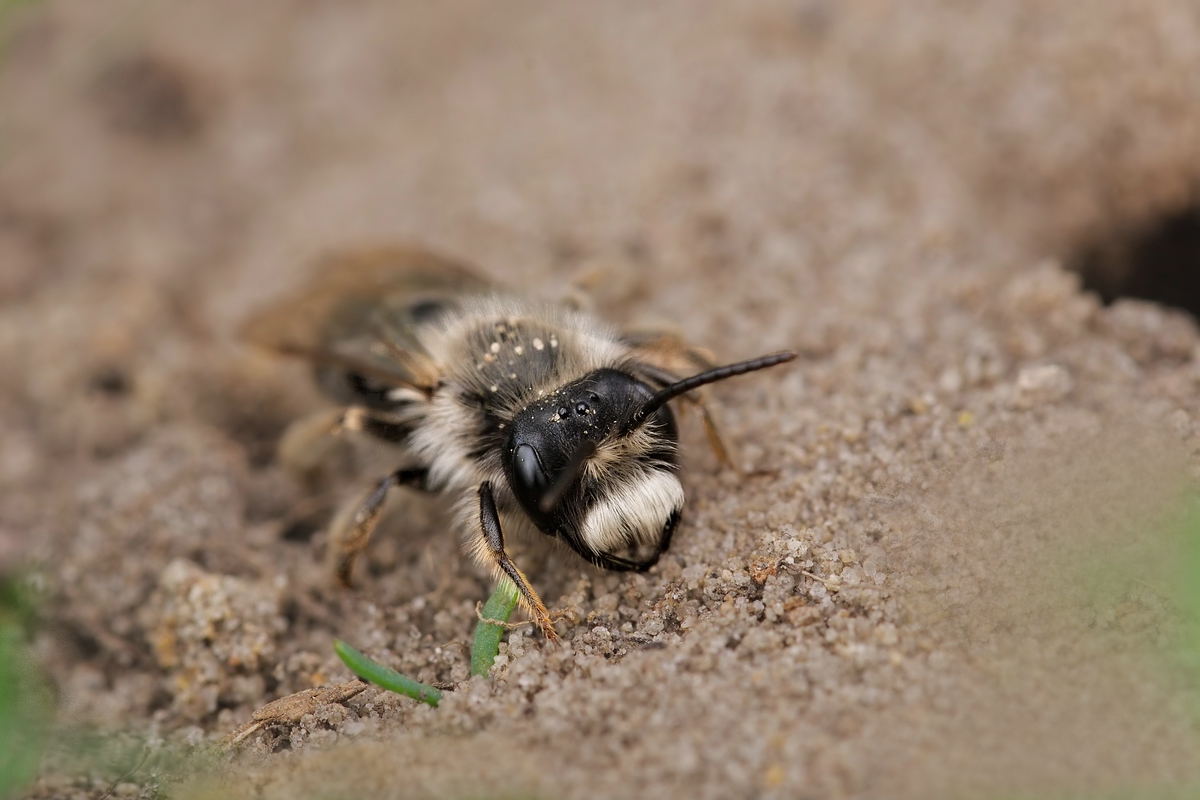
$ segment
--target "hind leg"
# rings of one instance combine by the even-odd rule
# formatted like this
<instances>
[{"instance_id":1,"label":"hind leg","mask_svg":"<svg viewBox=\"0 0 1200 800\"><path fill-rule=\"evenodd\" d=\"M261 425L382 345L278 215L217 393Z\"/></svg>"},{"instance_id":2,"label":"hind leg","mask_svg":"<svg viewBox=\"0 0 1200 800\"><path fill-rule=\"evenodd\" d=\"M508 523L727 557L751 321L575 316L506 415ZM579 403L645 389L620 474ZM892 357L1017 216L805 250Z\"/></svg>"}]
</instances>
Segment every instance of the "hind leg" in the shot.
<instances>
[{"instance_id":1,"label":"hind leg","mask_svg":"<svg viewBox=\"0 0 1200 800\"><path fill-rule=\"evenodd\" d=\"M346 471L353 459L350 447L340 435L345 431L360 433L388 444L402 444L411 431L412 425L401 417L385 412L357 406L339 409L326 409L295 421L286 430L278 446L277 455L284 469L311 489L320 484L333 473Z\"/></svg>"},{"instance_id":2,"label":"hind leg","mask_svg":"<svg viewBox=\"0 0 1200 800\"><path fill-rule=\"evenodd\" d=\"M343 411L339 409L326 409L292 422L285 431L277 447L277 457L284 470L302 484L310 494L327 482L331 476L349 471L353 462L352 453L347 443L337 436Z\"/></svg>"}]
</instances>

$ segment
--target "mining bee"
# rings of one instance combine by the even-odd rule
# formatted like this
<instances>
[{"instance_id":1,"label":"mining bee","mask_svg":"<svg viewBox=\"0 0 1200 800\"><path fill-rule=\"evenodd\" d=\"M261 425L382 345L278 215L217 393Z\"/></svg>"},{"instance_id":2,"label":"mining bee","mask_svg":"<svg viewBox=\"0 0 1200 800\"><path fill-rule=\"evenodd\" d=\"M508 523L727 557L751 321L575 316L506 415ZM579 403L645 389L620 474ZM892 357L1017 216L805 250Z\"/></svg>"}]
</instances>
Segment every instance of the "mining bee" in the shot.
<instances>
[{"instance_id":1,"label":"mining bee","mask_svg":"<svg viewBox=\"0 0 1200 800\"><path fill-rule=\"evenodd\" d=\"M333 427L397 445L405 455L402 466L382 478L366 498L334 521L328 538L337 579L348 586L356 557L366 545L390 490L399 486L448 495L456 502L457 520L475 558L517 585L522 604L548 639L557 640L550 616L529 581L505 551L505 532L535 530L566 543L588 562L613 571L644 571L656 563L669 544L685 503L678 467L678 435L671 401L695 404L718 458L729 460L698 387L793 360L795 353L781 352L721 367L671 333L621 333L565 306L525 300L496 289L460 264L419 250L389 249L333 257L309 288L253 317L243 331L250 341L312 362L320 386L345 405Z\"/></svg>"}]
</instances>

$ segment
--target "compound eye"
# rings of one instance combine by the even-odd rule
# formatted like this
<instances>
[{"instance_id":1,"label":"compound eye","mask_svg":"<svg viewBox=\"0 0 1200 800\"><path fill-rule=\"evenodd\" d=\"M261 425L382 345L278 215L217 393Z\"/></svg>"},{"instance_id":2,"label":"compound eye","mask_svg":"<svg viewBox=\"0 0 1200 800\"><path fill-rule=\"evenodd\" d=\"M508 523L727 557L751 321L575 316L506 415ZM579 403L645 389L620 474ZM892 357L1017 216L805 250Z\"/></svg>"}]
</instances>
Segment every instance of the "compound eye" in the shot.
<instances>
[{"instance_id":1,"label":"compound eye","mask_svg":"<svg viewBox=\"0 0 1200 800\"><path fill-rule=\"evenodd\" d=\"M550 486L550 480L541 464L535 449L530 444L521 444L515 450L513 456L513 467L514 489L520 498L537 503Z\"/></svg>"}]
</instances>

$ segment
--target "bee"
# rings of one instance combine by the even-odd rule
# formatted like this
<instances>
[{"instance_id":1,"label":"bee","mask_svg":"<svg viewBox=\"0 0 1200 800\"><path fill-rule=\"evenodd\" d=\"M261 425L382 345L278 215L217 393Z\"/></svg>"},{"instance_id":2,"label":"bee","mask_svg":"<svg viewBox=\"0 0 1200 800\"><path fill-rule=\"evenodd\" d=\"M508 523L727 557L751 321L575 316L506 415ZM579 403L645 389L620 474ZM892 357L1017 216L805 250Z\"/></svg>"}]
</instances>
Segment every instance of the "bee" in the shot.
<instances>
[{"instance_id":1,"label":"bee","mask_svg":"<svg viewBox=\"0 0 1200 800\"><path fill-rule=\"evenodd\" d=\"M671 402L687 402L699 407L709 439L720 460L730 460L699 389L707 384L793 360L790 350L720 367L670 333L622 333L568 307L519 298L496 288L459 263L420 250L396 248L348 254L331 259L308 288L252 317L242 332L250 342L312 362L318 384L344 406L333 425L334 431L356 432L399 447L403 462L333 524L329 534L331 559L338 580L348 587L356 558L366 546L389 492L398 486L450 496L455 504L456 520L475 559L515 583L521 603L548 640L558 640L545 604L506 551L506 533L537 531L565 543L588 562L613 571L645 571L655 564L669 545L685 504L679 473L679 438Z\"/></svg>"}]
</instances>

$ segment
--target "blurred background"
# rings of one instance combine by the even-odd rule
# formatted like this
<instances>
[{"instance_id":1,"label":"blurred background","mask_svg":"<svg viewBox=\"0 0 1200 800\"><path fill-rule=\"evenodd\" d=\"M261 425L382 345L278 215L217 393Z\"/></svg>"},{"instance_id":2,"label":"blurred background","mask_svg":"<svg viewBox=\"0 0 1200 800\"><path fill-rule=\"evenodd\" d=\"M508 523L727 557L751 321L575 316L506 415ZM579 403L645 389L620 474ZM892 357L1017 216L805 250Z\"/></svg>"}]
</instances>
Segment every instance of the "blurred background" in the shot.
<instances>
[{"instance_id":1,"label":"blurred background","mask_svg":"<svg viewBox=\"0 0 1200 800\"><path fill-rule=\"evenodd\" d=\"M684 4L325 0L0 0L0 567L34 588L37 623L14 611L54 690L60 723L192 742L217 741L269 699L346 677L328 647L332 635L352 638L426 681L457 682L463 657L439 647L468 631L488 584L441 534L435 505L398 499L397 524L428 532L376 543L359 594L334 594L321 574L322 520L295 516L307 493L278 468L274 448L289 422L322 405L304 369L243 348L235 332L254 309L300 285L328 252L411 241L473 264L498 284L550 298L586 282L598 313L618 323L666 323L730 360L790 346L805 356L795 370L722 388L728 431L754 481L721 475L690 432L689 520L661 569L636 579L600 574L554 552L544 558L539 586L580 613L572 644L556 655L529 637L513 649L513 674L469 703L429 712L375 696L256 740L260 784L285 794L279 754L369 735L421 754L407 785L436 797L457 792L455 760L489 760L498 739L514 743L491 785L552 797L621 795L623 785L695 797L806 796L1183 796L1196 785L1195 674L1177 657L1190 629L1178 546L1200 443L1196 314L1200 300L1200 7L1181 0L1094 3L796 0ZM37 796L99 796L127 769L86 766L37 783ZM365 745L352 755L301 762L362 792L383 757ZM143 768L128 791L165 792Z\"/></svg>"}]
</instances>

